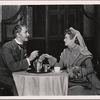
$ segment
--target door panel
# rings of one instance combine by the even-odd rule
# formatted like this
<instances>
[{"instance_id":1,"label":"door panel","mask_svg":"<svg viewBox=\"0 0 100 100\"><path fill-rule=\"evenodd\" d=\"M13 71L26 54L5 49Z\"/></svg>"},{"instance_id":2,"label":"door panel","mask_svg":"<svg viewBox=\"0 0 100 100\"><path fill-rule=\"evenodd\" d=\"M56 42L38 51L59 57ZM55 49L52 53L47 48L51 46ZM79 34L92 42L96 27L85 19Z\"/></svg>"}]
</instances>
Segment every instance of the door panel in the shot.
<instances>
[{"instance_id":1,"label":"door panel","mask_svg":"<svg viewBox=\"0 0 100 100\"><path fill-rule=\"evenodd\" d=\"M40 5L38 6L34 6L33 9L33 24L32 22L33 26L32 30L33 28L33 38L36 37L45 37L46 23L46 19L45 21L46 17L46 6Z\"/></svg>"},{"instance_id":2,"label":"door panel","mask_svg":"<svg viewBox=\"0 0 100 100\"><path fill-rule=\"evenodd\" d=\"M31 28L32 32L32 35L29 40L27 44L28 51L27 49L29 55L33 50L39 50L39 52L40 56L42 53L46 53L46 19L45 21L46 17L46 6L42 5L36 5L32 6L28 6L31 7L32 11L30 12L34 15L32 15L32 19L29 21L32 21L32 30Z\"/></svg>"},{"instance_id":3,"label":"door panel","mask_svg":"<svg viewBox=\"0 0 100 100\"><path fill-rule=\"evenodd\" d=\"M43 39L32 39L34 40L29 40L27 44L27 51L29 56L30 54L33 50L39 50L39 55L44 54L42 53L46 53L46 41Z\"/></svg>"}]
</instances>

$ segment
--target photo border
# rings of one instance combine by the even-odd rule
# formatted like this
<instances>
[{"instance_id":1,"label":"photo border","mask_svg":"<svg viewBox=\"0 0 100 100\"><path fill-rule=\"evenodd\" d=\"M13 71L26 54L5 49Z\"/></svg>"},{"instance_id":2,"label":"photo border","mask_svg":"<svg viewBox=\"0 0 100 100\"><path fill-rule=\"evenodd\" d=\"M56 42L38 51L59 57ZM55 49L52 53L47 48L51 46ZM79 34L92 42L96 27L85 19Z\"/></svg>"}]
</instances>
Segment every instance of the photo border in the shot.
<instances>
[{"instance_id":1,"label":"photo border","mask_svg":"<svg viewBox=\"0 0 100 100\"><path fill-rule=\"evenodd\" d=\"M95 4L99 5L100 4L100 0L94 0L96 1L92 0L29 0L31 1L25 0L16 0L18 1L14 0L0 0L0 5L34 5L32 4L36 5L40 5L41 4L42 5L47 4L51 5L56 4L61 4L59 5L66 4L70 5L75 4L75 5L78 4L76 5L83 4L91 4L95 5ZM11 97L13 96L9 97L11 96L6 96L4 97L0 97L0 99L8 100L8 99L12 100L10 99L17 100L15 99L23 100L21 99L26 100L26 99L29 100L33 99L36 100L42 100L40 99L47 100L56 100L54 99L61 100L67 99L70 100L68 99L72 100L76 100L74 99L79 100L93 100L100 99L100 96L17 96Z\"/></svg>"}]
</instances>

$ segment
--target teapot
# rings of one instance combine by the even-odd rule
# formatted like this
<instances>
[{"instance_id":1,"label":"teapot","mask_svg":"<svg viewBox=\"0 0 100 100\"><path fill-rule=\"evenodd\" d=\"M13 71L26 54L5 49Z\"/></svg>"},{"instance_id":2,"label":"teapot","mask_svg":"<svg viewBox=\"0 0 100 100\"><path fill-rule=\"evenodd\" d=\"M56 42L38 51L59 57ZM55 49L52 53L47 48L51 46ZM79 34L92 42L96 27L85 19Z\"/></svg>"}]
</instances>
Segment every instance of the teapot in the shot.
<instances>
[{"instance_id":1,"label":"teapot","mask_svg":"<svg viewBox=\"0 0 100 100\"><path fill-rule=\"evenodd\" d=\"M33 63L34 69L35 67L36 72L40 72L42 67L42 62L39 61L39 59L36 59Z\"/></svg>"}]
</instances>

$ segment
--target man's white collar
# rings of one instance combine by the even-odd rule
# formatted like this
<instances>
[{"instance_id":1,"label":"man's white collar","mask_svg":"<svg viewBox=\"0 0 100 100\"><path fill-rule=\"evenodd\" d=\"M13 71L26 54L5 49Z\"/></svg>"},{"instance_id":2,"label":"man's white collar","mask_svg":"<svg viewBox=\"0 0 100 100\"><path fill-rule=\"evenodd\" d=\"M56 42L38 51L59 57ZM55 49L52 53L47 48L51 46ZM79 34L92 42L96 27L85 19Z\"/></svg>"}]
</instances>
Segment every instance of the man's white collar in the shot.
<instances>
[{"instance_id":1,"label":"man's white collar","mask_svg":"<svg viewBox=\"0 0 100 100\"><path fill-rule=\"evenodd\" d=\"M22 44L22 43L15 38L16 43L23 45Z\"/></svg>"}]
</instances>

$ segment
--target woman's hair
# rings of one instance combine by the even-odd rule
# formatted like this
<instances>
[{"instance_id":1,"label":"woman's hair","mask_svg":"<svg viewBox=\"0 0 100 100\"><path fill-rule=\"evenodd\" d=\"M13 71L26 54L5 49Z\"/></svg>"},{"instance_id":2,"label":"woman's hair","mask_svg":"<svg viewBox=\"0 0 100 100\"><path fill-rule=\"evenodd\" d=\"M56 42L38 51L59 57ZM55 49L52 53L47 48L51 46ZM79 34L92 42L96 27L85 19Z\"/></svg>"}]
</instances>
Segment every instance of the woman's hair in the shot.
<instances>
[{"instance_id":1,"label":"woman's hair","mask_svg":"<svg viewBox=\"0 0 100 100\"><path fill-rule=\"evenodd\" d=\"M22 24L18 24L15 26L14 27L12 31L13 36L16 37L16 34L21 32L23 26L24 27L26 26Z\"/></svg>"},{"instance_id":2,"label":"woman's hair","mask_svg":"<svg viewBox=\"0 0 100 100\"><path fill-rule=\"evenodd\" d=\"M68 34L71 40L73 39L76 34L76 33L71 30L72 29L67 29L66 31L65 29L64 35ZM76 36L75 43L78 44L79 44L79 42Z\"/></svg>"}]
</instances>

